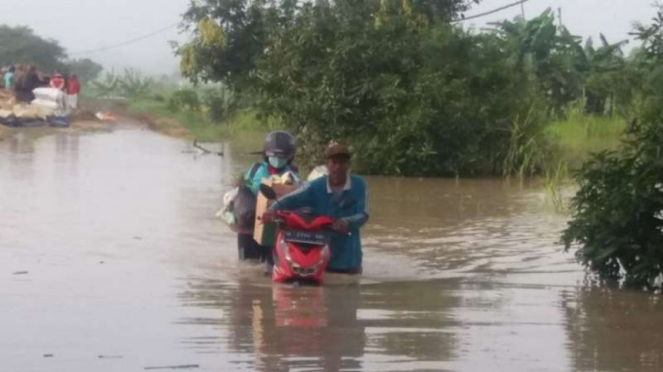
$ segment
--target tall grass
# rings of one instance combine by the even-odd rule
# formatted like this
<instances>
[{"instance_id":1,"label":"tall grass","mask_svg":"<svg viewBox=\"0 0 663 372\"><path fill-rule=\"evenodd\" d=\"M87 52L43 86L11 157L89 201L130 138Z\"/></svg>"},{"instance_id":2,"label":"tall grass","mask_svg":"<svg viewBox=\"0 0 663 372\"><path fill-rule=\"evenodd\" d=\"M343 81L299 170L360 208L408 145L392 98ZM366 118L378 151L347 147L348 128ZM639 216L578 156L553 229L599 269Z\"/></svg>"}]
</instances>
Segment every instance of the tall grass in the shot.
<instances>
[{"instance_id":1,"label":"tall grass","mask_svg":"<svg viewBox=\"0 0 663 372\"><path fill-rule=\"evenodd\" d=\"M201 141L215 142L231 138L235 139L240 136L250 138L255 137L261 140L268 131L282 128L282 122L274 118L259 118L254 110L239 110L235 112L224 122L212 122L203 111L198 111L183 109L175 111L169 108L167 102L148 98L131 101L128 107L130 113L136 115L143 115L151 119L157 130L171 134L177 134L195 138Z\"/></svg>"},{"instance_id":2,"label":"tall grass","mask_svg":"<svg viewBox=\"0 0 663 372\"><path fill-rule=\"evenodd\" d=\"M516 177L520 179L533 176L540 173L554 157L554 153L552 144L547 137L543 135L542 120L540 113L534 107L523 117L518 117L511 122L508 148L503 165L503 175L506 177Z\"/></svg>"},{"instance_id":3,"label":"tall grass","mask_svg":"<svg viewBox=\"0 0 663 372\"><path fill-rule=\"evenodd\" d=\"M626 120L618 117L608 117L584 114L581 105L575 104L568 109L566 118L552 122L547 126L546 134L558 144L561 160L565 161L571 170L579 169L583 162L587 160L591 154L605 150L615 149L618 145L622 134L627 126Z\"/></svg>"},{"instance_id":4,"label":"tall grass","mask_svg":"<svg viewBox=\"0 0 663 372\"><path fill-rule=\"evenodd\" d=\"M593 153L614 149L619 146L621 137L627 126L626 120L616 116L607 116L589 115L584 112L585 103L583 99L570 105L567 109L565 118L551 122L546 126L545 135L555 146L554 156L547 158L541 173L548 200L558 212L565 212L568 208L568 202L562 194L562 190L571 184L571 177Z\"/></svg>"}]
</instances>

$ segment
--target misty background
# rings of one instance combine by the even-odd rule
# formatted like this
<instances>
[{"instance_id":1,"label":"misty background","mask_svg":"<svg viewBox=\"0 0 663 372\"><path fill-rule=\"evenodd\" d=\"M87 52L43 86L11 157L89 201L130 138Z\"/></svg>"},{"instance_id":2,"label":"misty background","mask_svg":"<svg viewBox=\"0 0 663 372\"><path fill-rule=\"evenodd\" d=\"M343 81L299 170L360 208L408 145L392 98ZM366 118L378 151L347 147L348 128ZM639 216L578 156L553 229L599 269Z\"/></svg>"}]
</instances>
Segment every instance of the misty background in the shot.
<instances>
[{"instance_id":1,"label":"misty background","mask_svg":"<svg viewBox=\"0 0 663 372\"><path fill-rule=\"evenodd\" d=\"M37 35L57 40L66 49L70 58L89 58L100 63L107 69L137 68L148 74L172 74L178 71L178 62L168 41L186 40L186 35L181 34L177 25L188 6L190 0L116 0L112 1L92 0L20 0L0 9L0 23L12 26L25 25L31 27ZM651 0L531 0L523 5L526 18L534 17L548 8L562 8L563 21L572 33L597 40L600 32L611 42L633 38L628 35L634 21L647 22L654 14ZM513 18L522 12L521 6L517 6L482 18L463 22L466 27L484 28L491 22ZM484 0L481 4L472 8L465 16L472 16L512 3L516 0ZM143 40L119 47L101 51L97 50L145 36L160 30L160 32ZM624 50L629 51L636 43L632 42Z\"/></svg>"}]
</instances>

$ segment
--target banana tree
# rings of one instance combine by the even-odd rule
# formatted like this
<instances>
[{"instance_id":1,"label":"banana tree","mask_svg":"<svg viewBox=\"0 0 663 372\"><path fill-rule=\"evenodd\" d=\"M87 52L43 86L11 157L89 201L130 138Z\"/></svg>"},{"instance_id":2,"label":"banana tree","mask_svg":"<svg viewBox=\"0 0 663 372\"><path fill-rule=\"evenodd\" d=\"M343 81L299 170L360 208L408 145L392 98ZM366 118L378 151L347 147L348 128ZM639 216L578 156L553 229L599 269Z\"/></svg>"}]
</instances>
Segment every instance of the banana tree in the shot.
<instances>
[{"instance_id":1,"label":"banana tree","mask_svg":"<svg viewBox=\"0 0 663 372\"><path fill-rule=\"evenodd\" d=\"M580 38L571 34L565 27L557 24L552 9L548 9L540 15L528 21L521 17L513 21L505 21L491 24L496 28L492 29L505 41L507 48L511 49L512 61L526 73L533 75L539 82L541 89L548 98L553 109L560 112L569 102L575 99L581 94L582 76L575 67L575 56L578 50Z\"/></svg>"}]
</instances>

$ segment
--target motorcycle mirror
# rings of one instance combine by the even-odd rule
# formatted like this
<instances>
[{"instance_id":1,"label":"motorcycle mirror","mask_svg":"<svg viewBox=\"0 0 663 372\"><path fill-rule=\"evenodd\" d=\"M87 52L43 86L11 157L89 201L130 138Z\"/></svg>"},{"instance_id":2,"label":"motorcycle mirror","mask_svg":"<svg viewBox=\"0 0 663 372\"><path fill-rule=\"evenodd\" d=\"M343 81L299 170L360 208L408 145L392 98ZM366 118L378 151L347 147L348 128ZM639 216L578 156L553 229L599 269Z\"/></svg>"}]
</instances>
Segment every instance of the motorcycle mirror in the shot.
<instances>
[{"instance_id":1,"label":"motorcycle mirror","mask_svg":"<svg viewBox=\"0 0 663 372\"><path fill-rule=\"evenodd\" d=\"M264 196L269 200L275 200L277 199L277 195L274 189L264 184L260 184L260 193Z\"/></svg>"}]
</instances>

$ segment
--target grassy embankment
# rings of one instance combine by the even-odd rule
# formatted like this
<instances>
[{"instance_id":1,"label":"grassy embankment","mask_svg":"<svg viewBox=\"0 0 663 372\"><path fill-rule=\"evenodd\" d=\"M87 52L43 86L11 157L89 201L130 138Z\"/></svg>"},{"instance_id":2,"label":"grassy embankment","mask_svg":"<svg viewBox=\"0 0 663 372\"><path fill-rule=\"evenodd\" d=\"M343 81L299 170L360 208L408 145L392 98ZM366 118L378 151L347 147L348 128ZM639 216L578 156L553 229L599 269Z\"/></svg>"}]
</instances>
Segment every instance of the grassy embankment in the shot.
<instances>
[{"instance_id":1,"label":"grassy embankment","mask_svg":"<svg viewBox=\"0 0 663 372\"><path fill-rule=\"evenodd\" d=\"M147 122L153 130L172 136L193 138L203 142L213 142L228 139L240 140L255 137L261 138L269 131L280 127L279 122L273 119L265 120L259 120L255 112L251 110L238 110L226 121L222 123L216 123L207 118L204 113L187 110L180 110L174 111L169 108L167 102L153 99L144 98L131 101L127 107L128 113Z\"/></svg>"}]
</instances>

